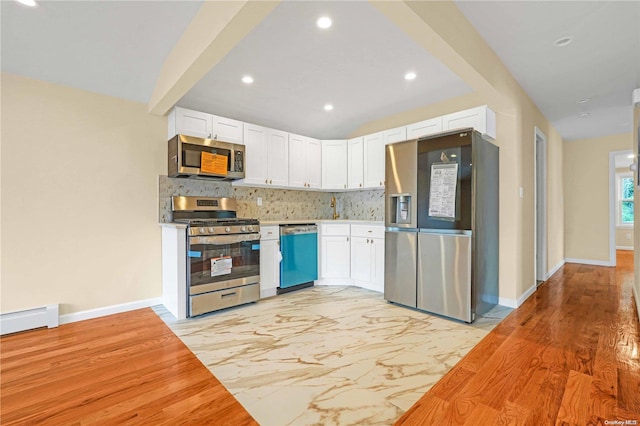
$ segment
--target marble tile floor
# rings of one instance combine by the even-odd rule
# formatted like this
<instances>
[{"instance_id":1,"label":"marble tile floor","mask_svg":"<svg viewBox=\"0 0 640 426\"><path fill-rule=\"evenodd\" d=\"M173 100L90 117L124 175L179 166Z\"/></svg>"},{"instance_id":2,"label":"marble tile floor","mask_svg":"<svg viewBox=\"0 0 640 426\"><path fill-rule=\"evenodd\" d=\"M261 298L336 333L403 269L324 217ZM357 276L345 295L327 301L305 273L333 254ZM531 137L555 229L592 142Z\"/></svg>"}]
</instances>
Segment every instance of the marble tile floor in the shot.
<instances>
[{"instance_id":1,"label":"marble tile floor","mask_svg":"<svg viewBox=\"0 0 640 426\"><path fill-rule=\"evenodd\" d=\"M185 344L224 385L262 426L309 425L391 425L512 310L500 306L470 325L386 303L382 294L356 287L317 286L197 318L178 321L161 306L155 308L157 312Z\"/></svg>"}]
</instances>

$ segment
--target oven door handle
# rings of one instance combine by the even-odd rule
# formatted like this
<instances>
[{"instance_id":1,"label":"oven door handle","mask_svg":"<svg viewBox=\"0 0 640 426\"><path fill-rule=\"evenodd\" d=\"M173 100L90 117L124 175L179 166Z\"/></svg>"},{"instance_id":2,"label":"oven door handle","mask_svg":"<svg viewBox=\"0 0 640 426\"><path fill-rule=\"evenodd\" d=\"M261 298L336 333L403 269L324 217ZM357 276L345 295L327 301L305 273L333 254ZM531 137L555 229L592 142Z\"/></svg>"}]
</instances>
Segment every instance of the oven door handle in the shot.
<instances>
[{"instance_id":1,"label":"oven door handle","mask_svg":"<svg viewBox=\"0 0 640 426\"><path fill-rule=\"evenodd\" d=\"M222 245L238 243L239 242L260 240L260 233L252 233L250 234L241 234L225 235L203 236L193 236L189 237L189 241L190 245L199 244Z\"/></svg>"}]
</instances>

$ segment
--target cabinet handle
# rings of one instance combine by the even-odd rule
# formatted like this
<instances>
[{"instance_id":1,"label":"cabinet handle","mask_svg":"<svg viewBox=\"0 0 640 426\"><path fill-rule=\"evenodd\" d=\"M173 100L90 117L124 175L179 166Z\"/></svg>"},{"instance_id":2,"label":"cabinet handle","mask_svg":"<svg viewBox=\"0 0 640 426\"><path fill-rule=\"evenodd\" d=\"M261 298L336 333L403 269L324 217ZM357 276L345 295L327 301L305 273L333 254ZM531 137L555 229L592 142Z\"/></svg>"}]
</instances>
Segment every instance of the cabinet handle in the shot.
<instances>
[{"instance_id":1,"label":"cabinet handle","mask_svg":"<svg viewBox=\"0 0 640 426\"><path fill-rule=\"evenodd\" d=\"M222 298L223 298L236 295L236 292L231 292L233 293L222 294L221 297Z\"/></svg>"},{"instance_id":2,"label":"cabinet handle","mask_svg":"<svg viewBox=\"0 0 640 426\"><path fill-rule=\"evenodd\" d=\"M213 134L209 133L208 138L211 139L212 135Z\"/></svg>"},{"instance_id":3,"label":"cabinet handle","mask_svg":"<svg viewBox=\"0 0 640 426\"><path fill-rule=\"evenodd\" d=\"M362 183L361 184L360 182L359 187L362 187Z\"/></svg>"},{"instance_id":4,"label":"cabinet handle","mask_svg":"<svg viewBox=\"0 0 640 426\"><path fill-rule=\"evenodd\" d=\"M217 140L217 134L214 135L214 140Z\"/></svg>"},{"instance_id":5,"label":"cabinet handle","mask_svg":"<svg viewBox=\"0 0 640 426\"><path fill-rule=\"evenodd\" d=\"M272 180L271 181L270 179L269 184L272 184Z\"/></svg>"},{"instance_id":6,"label":"cabinet handle","mask_svg":"<svg viewBox=\"0 0 640 426\"><path fill-rule=\"evenodd\" d=\"M368 240L367 238L366 243L369 243L369 239Z\"/></svg>"},{"instance_id":7,"label":"cabinet handle","mask_svg":"<svg viewBox=\"0 0 640 426\"><path fill-rule=\"evenodd\" d=\"M265 180L265 184L268 184L268 180L266 178Z\"/></svg>"},{"instance_id":8,"label":"cabinet handle","mask_svg":"<svg viewBox=\"0 0 640 426\"><path fill-rule=\"evenodd\" d=\"M347 236L346 241L349 241L349 237L348 238Z\"/></svg>"},{"instance_id":9,"label":"cabinet handle","mask_svg":"<svg viewBox=\"0 0 640 426\"><path fill-rule=\"evenodd\" d=\"M347 185L345 183L344 187L346 190Z\"/></svg>"}]
</instances>

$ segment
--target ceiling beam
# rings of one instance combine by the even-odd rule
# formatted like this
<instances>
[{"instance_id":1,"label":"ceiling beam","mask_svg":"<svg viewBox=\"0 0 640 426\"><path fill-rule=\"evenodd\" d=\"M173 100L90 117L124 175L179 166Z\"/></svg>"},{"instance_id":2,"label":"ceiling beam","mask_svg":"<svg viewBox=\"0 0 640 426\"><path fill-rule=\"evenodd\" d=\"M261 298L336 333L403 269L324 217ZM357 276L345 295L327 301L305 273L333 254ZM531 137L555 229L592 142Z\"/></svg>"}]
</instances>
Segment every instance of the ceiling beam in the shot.
<instances>
[{"instance_id":1,"label":"ceiling beam","mask_svg":"<svg viewBox=\"0 0 640 426\"><path fill-rule=\"evenodd\" d=\"M251 31L276 7L279 1L205 1L193 20L167 58L162 68L148 105L149 113L164 115L211 69L217 64Z\"/></svg>"},{"instance_id":2,"label":"ceiling beam","mask_svg":"<svg viewBox=\"0 0 640 426\"><path fill-rule=\"evenodd\" d=\"M505 91L505 84L517 83L498 57L452 1L384 1L370 0L371 4L375 7L420 45L461 78L473 89L489 100L493 108L506 110L514 107L512 98L504 95L511 90Z\"/></svg>"}]
</instances>

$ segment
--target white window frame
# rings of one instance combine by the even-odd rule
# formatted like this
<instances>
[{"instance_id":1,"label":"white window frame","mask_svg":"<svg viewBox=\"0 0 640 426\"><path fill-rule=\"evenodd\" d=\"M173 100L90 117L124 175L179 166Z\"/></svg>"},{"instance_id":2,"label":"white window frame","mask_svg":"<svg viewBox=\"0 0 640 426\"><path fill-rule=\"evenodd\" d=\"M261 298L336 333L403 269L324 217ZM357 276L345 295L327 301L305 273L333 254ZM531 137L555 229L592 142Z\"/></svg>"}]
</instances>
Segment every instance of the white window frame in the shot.
<instances>
[{"instance_id":1,"label":"white window frame","mask_svg":"<svg viewBox=\"0 0 640 426\"><path fill-rule=\"evenodd\" d=\"M622 223L622 202L629 201L634 201L634 211L636 207L634 198L628 199L622 199L622 185L623 179L631 178L633 183L633 172L625 172L623 173L616 173L616 228L633 228L633 222L627 223Z\"/></svg>"}]
</instances>

